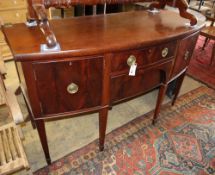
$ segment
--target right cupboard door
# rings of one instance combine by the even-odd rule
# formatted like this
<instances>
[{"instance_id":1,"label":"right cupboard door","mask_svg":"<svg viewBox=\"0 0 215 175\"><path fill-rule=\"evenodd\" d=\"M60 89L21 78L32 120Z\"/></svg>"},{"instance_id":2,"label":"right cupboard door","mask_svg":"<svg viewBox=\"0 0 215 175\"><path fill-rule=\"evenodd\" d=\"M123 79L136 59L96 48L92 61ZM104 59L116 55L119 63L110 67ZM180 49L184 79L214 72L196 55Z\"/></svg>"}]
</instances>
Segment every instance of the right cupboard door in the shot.
<instances>
[{"instance_id":1,"label":"right cupboard door","mask_svg":"<svg viewBox=\"0 0 215 175\"><path fill-rule=\"evenodd\" d=\"M187 67L189 63L193 53L197 40L198 36L199 36L199 32L197 32L185 38L180 41L178 49L174 66L172 74L172 77L176 76Z\"/></svg>"}]
</instances>

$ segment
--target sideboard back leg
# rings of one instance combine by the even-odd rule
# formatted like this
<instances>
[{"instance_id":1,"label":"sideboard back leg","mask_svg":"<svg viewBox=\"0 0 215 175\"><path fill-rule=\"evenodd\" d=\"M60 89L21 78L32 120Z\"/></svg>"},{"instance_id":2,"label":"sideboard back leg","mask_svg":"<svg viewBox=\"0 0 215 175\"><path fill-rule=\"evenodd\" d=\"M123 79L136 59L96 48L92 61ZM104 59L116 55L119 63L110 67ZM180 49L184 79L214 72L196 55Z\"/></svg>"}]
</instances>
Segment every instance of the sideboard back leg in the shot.
<instances>
[{"instance_id":1,"label":"sideboard back leg","mask_svg":"<svg viewBox=\"0 0 215 175\"><path fill-rule=\"evenodd\" d=\"M104 108L99 111L99 147L100 151L103 151L104 149L104 144L106 131L107 121L108 111L108 107Z\"/></svg>"},{"instance_id":2,"label":"sideboard back leg","mask_svg":"<svg viewBox=\"0 0 215 175\"><path fill-rule=\"evenodd\" d=\"M21 94L22 94L26 107L28 112L28 116L30 119L33 129L36 129L36 126L33 119L33 115L31 111L30 106L27 100L24 92L21 87L20 85L16 90L15 93L16 96L20 95Z\"/></svg>"},{"instance_id":3,"label":"sideboard back leg","mask_svg":"<svg viewBox=\"0 0 215 175\"><path fill-rule=\"evenodd\" d=\"M35 128L36 130L36 125L33 118L33 115L27 101L24 95L23 96L24 102L25 102L28 113L29 119L30 117L31 124L34 130Z\"/></svg>"},{"instance_id":4,"label":"sideboard back leg","mask_svg":"<svg viewBox=\"0 0 215 175\"><path fill-rule=\"evenodd\" d=\"M176 85L174 96L172 100L172 105L174 105L176 100L178 96L183 82L186 72L186 71L181 75L179 76L177 80Z\"/></svg>"},{"instance_id":5,"label":"sideboard back leg","mask_svg":"<svg viewBox=\"0 0 215 175\"><path fill-rule=\"evenodd\" d=\"M163 83L159 89L159 93L158 96L155 110L152 122L153 126L154 125L156 121L159 114L162 103L166 93L167 87L168 84L166 82L164 85Z\"/></svg>"},{"instance_id":6,"label":"sideboard back leg","mask_svg":"<svg viewBox=\"0 0 215 175\"><path fill-rule=\"evenodd\" d=\"M48 146L46 133L44 120L36 120L35 122L36 124L39 136L42 146L46 159L47 164L49 165L51 164L51 160L49 152L49 150Z\"/></svg>"}]
</instances>

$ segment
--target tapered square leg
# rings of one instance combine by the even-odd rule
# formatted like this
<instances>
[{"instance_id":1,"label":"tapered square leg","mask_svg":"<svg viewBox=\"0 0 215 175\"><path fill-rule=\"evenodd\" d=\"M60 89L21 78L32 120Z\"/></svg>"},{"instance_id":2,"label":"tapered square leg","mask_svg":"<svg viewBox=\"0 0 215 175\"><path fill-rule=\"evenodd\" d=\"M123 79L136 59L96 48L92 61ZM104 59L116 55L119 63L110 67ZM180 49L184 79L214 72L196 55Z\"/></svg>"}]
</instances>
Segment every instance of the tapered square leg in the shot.
<instances>
[{"instance_id":1,"label":"tapered square leg","mask_svg":"<svg viewBox=\"0 0 215 175\"><path fill-rule=\"evenodd\" d=\"M159 92L158 96L155 110L152 122L153 126L154 125L158 117L162 103L166 93L167 88L167 84L162 84L159 90Z\"/></svg>"},{"instance_id":2,"label":"tapered square leg","mask_svg":"<svg viewBox=\"0 0 215 175\"><path fill-rule=\"evenodd\" d=\"M99 113L99 147L100 151L103 151L104 149L105 136L106 132L107 120L108 112L108 108L103 108L105 109L101 109Z\"/></svg>"},{"instance_id":3,"label":"tapered square leg","mask_svg":"<svg viewBox=\"0 0 215 175\"><path fill-rule=\"evenodd\" d=\"M45 156L47 164L49 165L51 164L51 160L49 152L48 144L47 139L45 127L45 124L43 120L37 120L35 121L39 136L42 146Z\"/></svg>"},{"instance_id":4,"label":"tapered square leg","mask_svg":"<svg viewBox=\"0 0 215 175\"><path fill-rule=\"evenodd\" d=\"M174 105L176 100L178 96L183 82L186 72L186 70L183 74L178 77L175 90L174 96L172 100L172 105Z\"/></svg>"}]
</instances>

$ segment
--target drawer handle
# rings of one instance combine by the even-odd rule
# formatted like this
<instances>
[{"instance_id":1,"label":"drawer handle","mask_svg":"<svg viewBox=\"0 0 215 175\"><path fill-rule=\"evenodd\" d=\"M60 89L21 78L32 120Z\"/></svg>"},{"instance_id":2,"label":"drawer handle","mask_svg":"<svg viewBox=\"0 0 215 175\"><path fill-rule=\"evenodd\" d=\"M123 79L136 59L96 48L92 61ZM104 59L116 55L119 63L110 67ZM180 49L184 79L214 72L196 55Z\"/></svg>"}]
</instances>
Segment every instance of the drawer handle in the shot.
<instances>
[{"instance_id":1,"label":"drawer handle","mask_svg":"<svg viewBox=\"0 0 215 175\"><path fill-rule=\"evenodd\" d=\"M169 49L168 48L164 48L162 51L162 57L164 58L168 55Z\"/></svg>"},{"instance_id":2,"label":"drawer handle","mask_svg":"<svg viewBox=\"0 0 215 175\"><path fill-rule=\"evenodd\" d=\"M77 93L79 88L77 84L73 83L72 83L67 86L67 90L69 94L73 94Z\"/></svg>"},{"instance_id":3,"label":"drawer handle","mask_svg":"<svg viewBox=\"0 0 215 175\"><path fill-rule=\"evenodd\" d=\"M134 65L136 62L136 57L134 55L130 55L128 59L127 60L127 65L130 66Z\"/></svg>"},{"instance_id":4,"label":"drawer handle","mask_svg":"<svg viewBox=\"0 0 215 175\"><path fill-rule=\"evenodd\" d=\"M186 51L185 55L184 56L184 60L188 60L189 56L189 51Z\"/></svg>"}]
</instances>

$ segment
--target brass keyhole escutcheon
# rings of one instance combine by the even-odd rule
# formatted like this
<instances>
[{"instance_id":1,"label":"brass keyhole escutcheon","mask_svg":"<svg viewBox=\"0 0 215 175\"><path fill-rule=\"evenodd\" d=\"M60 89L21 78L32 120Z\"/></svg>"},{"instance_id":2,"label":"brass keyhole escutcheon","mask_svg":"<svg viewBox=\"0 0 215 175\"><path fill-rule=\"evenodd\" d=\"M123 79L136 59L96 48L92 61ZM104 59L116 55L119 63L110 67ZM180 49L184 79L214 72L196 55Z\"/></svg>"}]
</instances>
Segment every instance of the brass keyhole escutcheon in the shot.
<instances>
[{"instance_id":1,"label":"brass keyhole escutcheon","mask_svg":"<svg viewBox=\"0 0 215 175\"><path fill-rule=\"evenodd\" d=\"M169 49L168 48L164 48L162 51L162 53L161 53L163 58L164 58L168 55Z\"/></svg>"},{"instance_id":2,"label":"brass keyhole escutcheon","mask_svg":"<svg viewBox=\"0 0 215 175\"><path fill-rule=\"evenodd\" d=\"M184 56L184 60L188 60L189 56L189 51L186 51Z\"/></svg>"},{"instance_id":3,"label":"brass keyhole escutcheon","mask_svg":"<svg viewBox=\"0 0 215 175\"><path fill-rule=\"evenodd\" d=\"M128 59L127 60L127 65L130 66L134 65L136 62L136 57L134 55L130 55Z\"/></svg>"},{"instance_id":4,"label":"brass keyhole escutcheon","mask_svg":"<svg viewBox=\"0 0 215 175\"><path fill-rule=\"evenodd\" d=\"M79 88L77 84L73 83L72 83L67 86L67 90L69 94L73 94L77 93Z\"/></svg>"}]
</instances>

